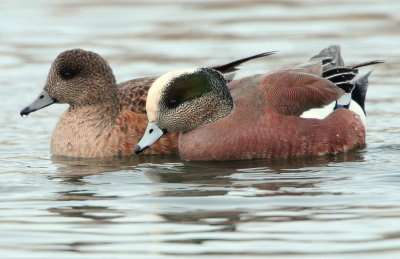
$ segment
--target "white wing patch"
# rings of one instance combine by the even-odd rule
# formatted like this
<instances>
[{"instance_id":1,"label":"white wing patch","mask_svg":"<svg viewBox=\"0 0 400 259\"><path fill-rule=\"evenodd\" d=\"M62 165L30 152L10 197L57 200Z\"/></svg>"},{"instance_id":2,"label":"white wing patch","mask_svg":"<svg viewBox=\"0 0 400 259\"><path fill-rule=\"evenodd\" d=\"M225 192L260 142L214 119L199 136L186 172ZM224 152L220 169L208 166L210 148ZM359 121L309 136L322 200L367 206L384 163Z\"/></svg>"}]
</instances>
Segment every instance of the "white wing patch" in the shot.
<instances>
[{"instance_id":1,"label":"white wing patch","mask_svg":"<svg viewBox=\"0 0 400 259\"><path fill-rule=\"evenodd\" d=\"M323 119L327 116L334 111L335 103L337 102L333 102L321 108L317 108L311 109L307 111L300 115L300 117L305 118ZM360 118L363 124L365 125L366 119L364 112L357 102L353 101L350 102L349 110L350 110L357 114Z\"/></svg>"},{"instance_id":2,"label":"white wing patch","mask_svg":"<svg viewBox=\"0 0 400 259\"><path fill-rule=\"evenodd\" d=\"M304 113L299 116L303 118L308 118L323 119L331 113L333 112L335 105L336 102L335 101L321 108L314 108L304 112Z\"/></svg>"}]
</instances>

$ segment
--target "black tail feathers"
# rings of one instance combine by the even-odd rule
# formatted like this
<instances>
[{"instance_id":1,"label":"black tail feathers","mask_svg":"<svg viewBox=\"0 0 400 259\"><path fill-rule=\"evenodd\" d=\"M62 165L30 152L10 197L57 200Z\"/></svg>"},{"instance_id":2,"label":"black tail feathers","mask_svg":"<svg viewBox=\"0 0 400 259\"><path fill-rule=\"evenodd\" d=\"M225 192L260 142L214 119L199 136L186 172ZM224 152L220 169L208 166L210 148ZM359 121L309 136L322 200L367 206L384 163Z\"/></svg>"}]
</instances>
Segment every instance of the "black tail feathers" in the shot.
<instances>
[{"instance_id":1,"label":"black tail feathers","mask_svg":"<svg viewBox=\"0 0 400 259\"><path fill-rule=\"evenodd\" d=\"M366 66L378 64L385 63L385 61L383 60L374 60L370 61L364 62L354 65L353 65L350 67L354 69Z\"/></svg>"},{"instance_id":2,"label":"black tail feathers","mask_svg":"<svg viewBox=\"0 0 400 259\"><path fill-rule=\"evenodd\" d=\"M372 71L371 71L354 81L355 86L352 92L352 100L353 100L360 105L364 112L364 114L366 114L365 107L365 102L368 85L368 78Z\"/></svg>"},{"instance_id":3,"label":"black tail feathers","mask_svg":"<svg viewBox=\"0 0 400 259\"><path fill-rule=\"evenodd\" d=\"M323 70L323 72L322 76L326 79L332 82L336 85L342 89L347 93L351 93L353 90L355 86L355 81L353 81L353 77L354 79L358 73L358 68L377 64L383 63L386 61L378 60L372 60L374 61L369 61L350 66L338 66L331 68L327 70Z\"/></svg>"},{"instance_id":4,"label":"black tail feathers","mask_svg":"<svg viewBox=\"0 0 400 259\"><path fill-rule=\"evenodd\" d=\"M271 55L277 53L274 51L270 51L272 52L266 52L255 55L234 61L223 65L216 66L210 67L222 73L227 80L230 81L232 80L236 71L239 70L239 67L241 64L251 60Z\"/></svg>"}]
</instances>

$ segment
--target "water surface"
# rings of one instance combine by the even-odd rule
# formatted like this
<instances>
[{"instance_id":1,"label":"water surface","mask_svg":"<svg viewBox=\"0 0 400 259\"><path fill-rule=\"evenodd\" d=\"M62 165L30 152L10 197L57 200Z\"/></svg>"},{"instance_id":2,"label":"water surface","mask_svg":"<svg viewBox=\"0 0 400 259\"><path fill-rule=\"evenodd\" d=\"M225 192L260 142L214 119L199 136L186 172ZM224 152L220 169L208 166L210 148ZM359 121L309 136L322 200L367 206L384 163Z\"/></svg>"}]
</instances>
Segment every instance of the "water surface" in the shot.
<instances>
[{"instance_id":1,"label":"water surface","mask_svg":"<svg viewBox=\"0 0 400 259\"><path fill-rule=\"evenodd\" d=\"M400 111L400 30L400 2L395 0L367 1L270 1L101 1L26 1L18 0L0 2L0 184L0 253L2 258L240 258L264 258L268 256L299 257L363 257L394 257L400 255ZM388 63L374 67L367 99L367 148L340 155L303 159L238 161L226 163L181 161L178 156L164 156L117 158L94 160L52 157L49 151L51 131L66 105L54 105L22 119L18 112L36 97L43 86L52 60L63 50L79 47L97 52L106 58L114 70L118 81L159 74L175 69L221 64L231 60L266 51L277 50L278 54L246 64L237 76L270 71L286 65L301 63L329 44L341 44L345 60L352 63L374 59L385 59Z\"/></svg>"}]
</instances>

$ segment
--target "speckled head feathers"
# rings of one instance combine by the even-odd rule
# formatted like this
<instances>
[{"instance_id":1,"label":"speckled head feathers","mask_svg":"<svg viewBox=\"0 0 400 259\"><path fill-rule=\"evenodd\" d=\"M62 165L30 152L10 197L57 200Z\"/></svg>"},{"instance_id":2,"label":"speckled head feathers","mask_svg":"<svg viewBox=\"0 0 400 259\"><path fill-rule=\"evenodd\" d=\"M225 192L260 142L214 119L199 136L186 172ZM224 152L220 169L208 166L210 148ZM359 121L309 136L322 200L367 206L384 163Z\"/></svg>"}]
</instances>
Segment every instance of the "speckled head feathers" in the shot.
<instances>
[{"instance_id":1,"label":"speckled head feathers","mask_svg":"<svg viewBox=\"0 0 400 259\"><path fill-rule=\"evenodd\" d=\"M165 74L156 80L149 91L146 106L149 121L156 122L159 127L168 131L176 132L180 131L184 132L206 123L217 120L227 115L233 109L233 102L228 89L224 78L221 73L213 69L207 68L202 68L198 69L193 69L170 72Z\"/></svg>"},{"instance_id":2,"label":"speckled head feathers","mask_svg":"<svg viewBox=\"0 0 400 259\"><path fill-rule=\"evenodd\" d=\"M89 105L115 98L115 87L116 83L115 78L111 69L107 62L99 55L93 52L87 51L80 49L74 49L65 51L58 55L52 64L45 87L45 89L58 103L68 103L72 106Z\"/></svg>"}]
</instances>

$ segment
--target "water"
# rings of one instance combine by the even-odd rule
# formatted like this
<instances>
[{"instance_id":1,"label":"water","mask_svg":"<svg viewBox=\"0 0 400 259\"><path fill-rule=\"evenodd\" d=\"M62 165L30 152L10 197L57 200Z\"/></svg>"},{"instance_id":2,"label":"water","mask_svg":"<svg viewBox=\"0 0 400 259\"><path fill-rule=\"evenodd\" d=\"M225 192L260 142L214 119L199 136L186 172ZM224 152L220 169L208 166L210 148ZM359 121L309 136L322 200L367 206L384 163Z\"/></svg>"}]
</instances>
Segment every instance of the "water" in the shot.
<instances>
[{"instance_id":1,"label":"water","mask_svg":"<svg viewBox=\"0 0 400 259\"><path fill-rule=\"evenodd\" d=\"M103 1L23 1L0 2L0 232L0 258L263 258L267 256L300 257L371 258L400 256L400 119L400 47L400 2L395 0L337 1L324 3L315 0L267 1ZM40 93L52 60L63 50L79 47L97 52L104 56L113 68L118 81L144 76L156 75L175 69L221 64L228 61L266 51L278 50L276 55L247 64L237 77L275 69L284 65L300 63L329 44L340 44L345 58L349 63L384 58L388 63L374 67L367 99L367 148L346 154L310 159L240 161L225 163L185 162L174 156L135 157L98 160L70 159L52 157L49 152L51 132L60 114L67 108L63 105L54 105L24 118L19 117L19 111L28 104Z\"/></svg>"}]
</instances>

